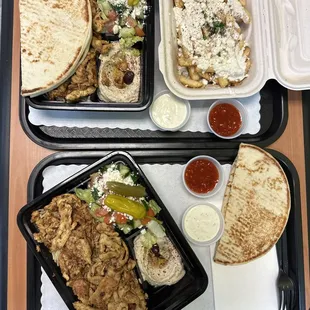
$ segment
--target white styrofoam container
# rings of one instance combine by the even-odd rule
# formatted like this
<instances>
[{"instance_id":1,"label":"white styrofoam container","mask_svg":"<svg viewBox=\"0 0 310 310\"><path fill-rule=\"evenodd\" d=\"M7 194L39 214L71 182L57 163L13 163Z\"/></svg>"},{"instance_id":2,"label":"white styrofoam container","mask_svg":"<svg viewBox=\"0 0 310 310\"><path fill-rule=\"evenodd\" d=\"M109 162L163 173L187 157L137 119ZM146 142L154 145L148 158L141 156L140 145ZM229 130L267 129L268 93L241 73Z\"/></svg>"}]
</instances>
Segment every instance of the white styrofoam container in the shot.
<instances>
[{"instance_id":1,"label":"white styrofoam container","mask_svg":"<svg viewBox=\"0 0 310 310\"><path fill-rule=\"evenodd\" d=\"M275 79L286 88L294 90L310 89L310 0L247 0L247 8L252 16L252 23L243 29L244 35L251 48L251 56L252 66L248 76L241 85L233 87L223 88L211 85L201 89L194 89L183 86L178 79L177 66L177 55L178 51L175 21L173 10L174 0L159 0L160 10L161 42L159 46L159 65L167 86L175 95L188 100L234 98L248 97L260 91L268 79Z\"/></svg>"}]
</instances>

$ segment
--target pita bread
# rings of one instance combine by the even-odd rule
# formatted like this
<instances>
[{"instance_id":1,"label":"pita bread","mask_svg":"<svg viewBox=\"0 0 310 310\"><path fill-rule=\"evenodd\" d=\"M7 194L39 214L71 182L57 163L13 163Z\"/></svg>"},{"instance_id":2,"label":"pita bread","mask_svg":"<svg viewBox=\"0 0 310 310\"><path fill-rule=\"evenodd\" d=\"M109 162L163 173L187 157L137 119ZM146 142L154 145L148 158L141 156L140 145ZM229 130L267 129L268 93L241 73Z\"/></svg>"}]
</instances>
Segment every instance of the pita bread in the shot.
<instances>
[{"instance_id":1,"label":"pita bread","mask_svg":"<svg viewBox=\"0 0 310 310\"><path fill-rule=\"evenodd\" d=\"M22 95L27 96L36 96L49 91L55 88L69 78L73 73L85 54L85 50L88 49L92 32L92 17L90 4L88 0L20 0L21 40L21 58L22 80Z\"/></svg>"},{"instance_id":2,"label":"pita bread","mask_svg":"<svg viewBox=\"0 0 310 310\"><path fill-rule=\"evenodd\" d=\"M246 263L264 255L274 246L280 237L287 223L290 210L290 191L288 182L285 174L277 160L268 153L261 149L255 146L245 144L241 144L237 157L233 165L223 201L223 213L225 220L225 228L223 236L217 245L214 260L217 263L228 265L232 265Z\"/></svg>"}]
</instances>

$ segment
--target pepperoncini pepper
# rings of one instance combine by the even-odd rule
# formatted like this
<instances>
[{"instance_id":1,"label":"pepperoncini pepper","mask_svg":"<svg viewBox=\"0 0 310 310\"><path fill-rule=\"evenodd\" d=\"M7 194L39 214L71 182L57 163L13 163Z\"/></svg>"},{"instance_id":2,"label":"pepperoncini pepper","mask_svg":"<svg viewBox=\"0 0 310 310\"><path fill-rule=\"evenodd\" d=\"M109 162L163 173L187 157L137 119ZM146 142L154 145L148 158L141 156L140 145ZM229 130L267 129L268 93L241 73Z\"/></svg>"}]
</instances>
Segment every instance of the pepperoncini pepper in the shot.
<instances>
[{"instance_id":1,"label":"pepperoncini pepper","mask_svg":"<svg viewBox=\"0 0 310 310\"><path fill-rule=\"evenodd\" d=\"M129 6L135 6L139 4L140 0L128 0L128 2L127 2Z\"/></svg>"},{"instance_id":2,"label":"pepperoncini pepper","mask_svg":"<svg viewBox=\"0 0 310 310\"><path fill-rule=\"evenodd\" d=\"M135 219L141 219L145 217L146 215L146 210L145 208L142 204L121 196L110 194L105 198L104 203L105 205L115 211L123 213L130 215Z\"/></svg>"},{"instance_id":3,"label":"pepperoncini pepper","mask_svg":"<svg viewBox=\"0 0 310 310\"><path fill-rule=\"evenodd\" d=\"M128 185L123 183L111 181L108 181L106 184L108 189L112 191L117 194L130 197L142 197L146 196L146 192L145 187L141 186L142 185L134 186Z\"/></svg>"}]
</instances>

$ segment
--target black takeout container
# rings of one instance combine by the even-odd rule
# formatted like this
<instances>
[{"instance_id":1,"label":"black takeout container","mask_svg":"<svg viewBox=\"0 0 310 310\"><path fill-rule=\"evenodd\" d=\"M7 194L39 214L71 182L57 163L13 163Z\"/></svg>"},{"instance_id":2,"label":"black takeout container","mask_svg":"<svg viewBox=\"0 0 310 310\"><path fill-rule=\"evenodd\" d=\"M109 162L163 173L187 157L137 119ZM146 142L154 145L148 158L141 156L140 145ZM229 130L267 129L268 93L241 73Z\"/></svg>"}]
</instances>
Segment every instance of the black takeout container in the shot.
<instances>
[{"instance_id":1,"label":"black takeout container","mask_svg":"<svg viewBox=\"0 0 310 310\"><path fill-rule=\"evenodd\" d=\"M75 187L86 187L91 174L97 172L101 167L114 162L122 162L139 175L139 183L146 187L148 197L154 199L162 209L158 216L159 219L163 221L167 235L181 255L186 273L184 277L177 283L171 286L164 286L156 288L150 285L146 282L142 282L142 286L144 290L148 295L148 308L156 310L173 309L180 309L184 307L203 293L206 289L208 285L208 278L204 269L175 222L142 171L129 154L124 152L113 152L67 179L32 201L21 209L18 215L17 221L19 228L27 242L29 247L43 268L70 310L74 309L72 303L78 300L70 288L66 286L66 283L57 264L53 261L52 256L47 248L42 244L40 244L40 252L37 252L36 247L39 244L34 240L33 235L37 230L35 226L31 223L31 215L33 211L41 209L49 203L56 196L73 191ZM133 258L133 239L140 232L134 231L127 236L122 233L119 234L127 244ZM136 271L141 280L139 269L137 266Z\"/></svg>"},{"instance_id":2,"label":"black takeout container","mask_svg":"<svg viewBox=\"0 0 310 310\"><path fill-rule=\"evenodd\" d=\"M147 8L146 17L144 21L144 28L145 36L141 50L141 81L139 101L134 103L113 103L103 102L98 98L97 93L91 95L89 101L80 101L75 103L71 103L60 101L50 101L43 95L31 98L27 96L25 99L27 104L37 109L52 110L84 111L120 111L135 112L142 111L148 108L152 102L154 89L154 63L155 41L155 32L154 28L155 12L155 0L147 0L148 10Z\"/></svg>"}]
</instances>

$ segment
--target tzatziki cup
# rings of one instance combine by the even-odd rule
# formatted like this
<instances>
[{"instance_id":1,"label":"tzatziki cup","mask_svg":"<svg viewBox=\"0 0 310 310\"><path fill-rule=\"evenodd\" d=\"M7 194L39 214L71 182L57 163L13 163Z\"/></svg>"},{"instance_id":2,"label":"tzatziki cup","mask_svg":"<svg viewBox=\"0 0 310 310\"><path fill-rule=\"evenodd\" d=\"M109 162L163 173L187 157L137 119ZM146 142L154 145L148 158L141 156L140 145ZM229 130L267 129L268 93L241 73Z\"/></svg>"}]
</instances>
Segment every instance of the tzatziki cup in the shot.
<instances>
[{"instance_id":1,"label":"tzatziki cup","mask_svg":"<svg viewBox=\"0 0 310 310\"><path fill-rule=\"evenodd\" d=\"M193 205L187 209L183 216L182 223L182 229L185 236L190 242L196 245L201 246L209 246L213 244L219 240L222 236L224 231L224 219L222 214L220 210L212 204L203 202Z\"/></svg>"},{"instance_id":2,"label":"tzatziki cup","mask_svg":"<svg viewBox=\"0 0 310 310\"><path fill-rule=\"evenodd\" d=\"M191 107L189 102L174 95L168 90L164 90L156 95L152 104L149 110L150 117L153 122L160 130L167 131L177 131L183 127L188 121L190 117L191 111Z\"/></svg>"}]
</instances>

